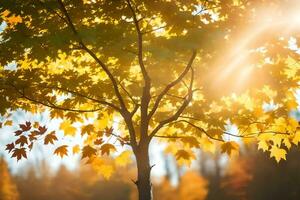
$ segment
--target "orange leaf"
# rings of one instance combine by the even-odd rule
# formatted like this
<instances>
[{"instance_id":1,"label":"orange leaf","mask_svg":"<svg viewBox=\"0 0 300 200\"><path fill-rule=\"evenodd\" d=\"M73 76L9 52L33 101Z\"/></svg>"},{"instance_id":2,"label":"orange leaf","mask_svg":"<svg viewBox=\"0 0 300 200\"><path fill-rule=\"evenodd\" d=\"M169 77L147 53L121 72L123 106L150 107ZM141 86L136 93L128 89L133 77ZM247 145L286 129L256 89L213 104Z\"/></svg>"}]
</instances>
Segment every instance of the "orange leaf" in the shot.
<instances>
[{"instance_id":1,"label":"orange leaf","mask_svg":"<svg viewBox=\"0 0 300 200\"><path fill-rule=\"evenodd\" d=\"M20 138L16 140L16 144L20 144L20 146L23 146L28 143L27 141L27 137L22 135L19 137Z\"/></svg>"},{"instance_id":2,"label":"orange leaf","mask_svg":"<svg viewBox=\"0 0 300 200\"><path fill-rule=\"evenodd\" d=\"M69 155L68 154L67 146L68 147L67 145L63 145L57 148L56 149L54 152L54 154L56 154L61 157Z\"/></svg>"},{"instance_id":3,"label":"orange leaf","mask_svg":"<svg viewBox=\"0 0 300 200\"><path fill-rule=\"evenodd\" d=\"M45 136L44 143L45 145L50 144L48 143L54 144L54 141L58 140L55 134L55 131L52 131L52 132Z\"/></svg>"},{"instance_id":4,"label":"orange leaf","mask_svg":"<svg viewBox=\"0 0 300 200\"><path fill-rule=\"evenodd\" d=\"M22 157L27 158L27 157L26 153L25 148L15 148L13 151L12 157L16 157L17 159L18 162Z\"/></svg>"},{"instance_id":5,"label":"orange leaf","mask_svg":"<svg viewBox=\"0 0 300 200\"><path fill-rule=\"evenodd\" d=\"M5 151L6 150L8 150L9 153L13 150L15 146L14 143L10 143L12 144L7 144L6 147Z\"/></svg>"},{"instance_id":6,"label":"orange leaf","mask_svg":"<svg viewBox=\"0 0 300 200\"><path fill-rule=\"evenodd\" d=\"M111 151L115 151L116 150L115 146L114 146L111 144L105 144L101 146L101 153L102 155L106 154L109 155Z\"/></svg>"},{"instance_id":7,"label":"orange leaf","mask_svg":"<svg viewBox=\"0 0 300 200\"><path fill-rule=\"evenodd\" d=\"M85 157L89 157L89 158L93 156L94 155L96 155L97 150L92 147L88 145L86 146L84 146L82 152L82 159L87 158Z\"/></svg>"}]
</instances>

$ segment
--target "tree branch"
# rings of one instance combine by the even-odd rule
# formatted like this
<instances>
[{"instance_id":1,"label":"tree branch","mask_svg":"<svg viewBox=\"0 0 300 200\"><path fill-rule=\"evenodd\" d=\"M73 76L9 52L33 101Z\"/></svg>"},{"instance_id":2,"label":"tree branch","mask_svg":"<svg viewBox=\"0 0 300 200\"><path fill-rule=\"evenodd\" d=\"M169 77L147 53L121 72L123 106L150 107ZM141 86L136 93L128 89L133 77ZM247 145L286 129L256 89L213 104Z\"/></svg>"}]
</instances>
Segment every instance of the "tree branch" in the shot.
<instances>
[{"instance_id":1,"label":"tree branch","mask_svg":"<svg viewBox=\"0 0 300 200\"><path fill-rule=\"evenodd\" d=\"M38 104L54 109L66 111L75 112L83 113L92 112L96 112L102 109L102 108L93 109L89 110L76 109L66 108L58 106L53 103L49 101L47 102L50 104L48 104L44 102L33 98L25 95L25 93L24 89L21 91L15 86L12 84L11 85L21 96L21 98L23 98L32 102Z\"/></svg>"},{"instance_id":2,"label":"tree branch","mask_svg":"<svg viewBox=\"0 0 300 200\"><path fill-rule=\"evenodd\" d=\"M149 114L149 118L151 118L153 116L157 109L160 103L163 98L168 92L168 91L182 80L190 69L191 69L193 62L196 56L197 52L194 50L190 59L187 65L184 70L179 76L179 77L167 85L161 93L157 97L153 107Z\"/></svg>"},{"instance_id":3,"label":"tree branch","mask_svg":"<svg viewBox=\"0 0 300 200\"><path fill-rule=\"evenodd\" d=\"M177 120L182 113L188 105L192 99L193 93L193 89L194 75L194 71L192 67L190 67L191 71L191 78L188 93L184 100L182 104L175 113L170 117L160 122L159 123L157 127L151 132L150 137L150 138L154 137L157 132L164 126L169 123L174 121Z\"/></svg>"},{"instance_id":4,"label":"tree branch","mask_svg":"<svg viewBox=\"0 0 300 200\"><path fill-rule=\"evenodd\" d=\"M137 37L138 49L138 58L139 64L144 80L145 84L144 84L142 96L141 101L141 124L140 126L141 140L146 139L148 136L148 123L149 125L148 111L149 103L151 98L150 94L151 84L151 80L146 70L143 59L143 38L142 34L137 17L135 10L132 6L130 0L126 0L127 3L130 10L132 14L134 23L138 38Z\"/></svg>"},{"instance_id":5,"label":"tree branch","mask_svg":"<svg viewBox=\"0 0 300 200\"><path fill-rule=\"evenodd\" d=\"M82 40L69 15L62 0L57 0L58 3L62 12L65 16L66 19L68 23L67 23L70 28L74 34L79 44L81 45L82 49L86 51L101 67L108 76L111 81L112 82L115 93L120 103L120 104L122 111L127 112L129 112L128 111L125 104L123 99L120 93L117 82L112 74L108 68L96 55L96 54L87 47Z\"/></svg>"},{"instance_id":6,"label":"tree branch","mask_svg":"<svg viewBox=\"0 0 300 200\"><path fill-rule=\"evenodd\" d=\"M43 86L43 88L46 88L51 89L64 91L80 97L82 97L97 103L104 105L106 105L114 109L119 112L121 112L121 109L115 105L106 101L93 98L83 94L76 91L74 91L67 89L59 87L55 87Z\"/></svg>"}]
</instances>

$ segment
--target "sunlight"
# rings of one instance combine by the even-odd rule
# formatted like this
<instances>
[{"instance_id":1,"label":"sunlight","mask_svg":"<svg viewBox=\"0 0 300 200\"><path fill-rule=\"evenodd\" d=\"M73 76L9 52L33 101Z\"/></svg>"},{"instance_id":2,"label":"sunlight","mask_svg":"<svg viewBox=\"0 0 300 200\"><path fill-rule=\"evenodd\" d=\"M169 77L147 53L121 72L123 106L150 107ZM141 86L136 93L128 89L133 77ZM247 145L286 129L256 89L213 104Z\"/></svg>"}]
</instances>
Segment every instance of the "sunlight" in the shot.
<instances>
[{"instance_id":1,"label":"sunlight","mask_svg":"<svg viewBox=\"0 0 300 200\"><path fill-rule=\"evenodd\" d=\"M289 34L299 28L300 22L300 17L299 6L295 0L296 5L292 5L283 12L278 8L261 8L256 17L255 23L254 23L240 34L239 35L240 40L235 38L235 42L232 45L231 50L221 58L217 65L220 66L218 72L219 76L217 80L214 84L216 86L223 82L233 82L235 83L230 85L237 88L232 88L233 90L243 88L248 80L255 78L255 76L250 76L251 68L251 64L252 60L250 58L252 51L250 46L262 37L269 33L270 30L277 32L284 36ZM291 41L289 41L287 45L291 48L297 47L296 41L295 37L293 41ZM237 77L232 80L232 76ZM293 42L292 46L290 45Z\"/></svg>"}]
</instances>

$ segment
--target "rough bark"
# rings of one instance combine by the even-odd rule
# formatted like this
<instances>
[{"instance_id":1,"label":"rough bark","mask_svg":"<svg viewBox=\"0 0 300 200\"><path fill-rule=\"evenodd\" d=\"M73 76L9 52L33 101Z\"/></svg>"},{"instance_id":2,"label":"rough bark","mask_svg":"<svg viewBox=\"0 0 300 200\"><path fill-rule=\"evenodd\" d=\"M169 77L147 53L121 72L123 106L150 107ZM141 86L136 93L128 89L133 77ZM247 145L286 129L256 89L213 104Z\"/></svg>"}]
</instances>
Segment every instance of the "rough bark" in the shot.
<instances>
[{"instance_id":1,"label":"rough bark","mask_svg":"<svg viewBox=\"0 0 300 200\"><path fill-rule=\"evenodd\" d=\"M149 145L147 144L140 144L137 149L135 153L136 160L137 164L137 178L136 185L138 189L138 192L139 200L152 200L152 192L150 176L151 168L149 158Z\"/></svg>"}]
</instances>

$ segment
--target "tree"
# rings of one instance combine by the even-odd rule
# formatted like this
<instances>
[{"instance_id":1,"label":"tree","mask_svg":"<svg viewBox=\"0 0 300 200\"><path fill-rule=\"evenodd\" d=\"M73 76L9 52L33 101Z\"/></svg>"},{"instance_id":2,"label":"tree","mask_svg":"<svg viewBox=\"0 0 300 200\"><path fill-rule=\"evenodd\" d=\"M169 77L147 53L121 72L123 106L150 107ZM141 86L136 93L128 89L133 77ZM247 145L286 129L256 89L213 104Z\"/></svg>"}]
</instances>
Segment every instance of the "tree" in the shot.
<instances>
[{"instance_id":1,"label":"tree","mask_svg":"<svg viewBox=\"0 0 300 200\"><path fill-rule=\"evenodd\" d=\"M1 176L0 185L0 199L3 200L18 200L19 198L19 194L16 185L13 180L8 169L6 162L1 158L0 161L0 178Z\"/></svg>"},{"instance_id":2,"label":"tree","mask_svg":"<svg viewBox=\"0 0 300 200\"><path fill-rule=\"evenodd\" d=\"M190 148L201 148L211 150L216 143L220 145L222 152L230 154L238 150L239 145L227 137L235 137L258 142L260 148L268 152L278 161L285 158L286 151L293 142L296 146L300 140L297 121L289 116L291 110L297 107L295 93L299 80L299 68L297 48L287 48L289 42L297 41L297 21L293 20L297 5L296 1L241 1L154 0L71 0L14 0L1 2L1 20L5 22L6 27L1 34L0 48L6 50L0 52L0 93L1 115L5 117L1 125L11 125L10 113L18 109L33 113L50 112L51 119L58 118L62 120L60 128L68 138L76 134L75 121L81 125L81 134L87 138L84 146L73 145L73 153L81 152L84 159L107 177L114 171L114 160L102 159L116 150L116 146L130 146L136 159L137 169L137 186L140 200L151 200L151 192L149 150L149 144L155 137L177 146L171 149L179 162L188 163L195 157ZM20 124L15 134L18 138L6 147L17 160L27 157L28 152L36 142L43 141L45 145L53 144L59 139L56 131L45 125L28 121ZM56 146L54 153L62 157L68 154L70 147L66 145ZM239 133L233 133L223 127L228 124L228 120L239 128ZM272 109L263 109L263 103L274 103ZM9 68L13 63L17 65L16 70ZM270 25L270 19L277 22ZM275 14L266 16L266 12ZM288 31L281 31L288 26ZM233 82L240 86L235 88Z\"/></svg>"}]
</instances>

